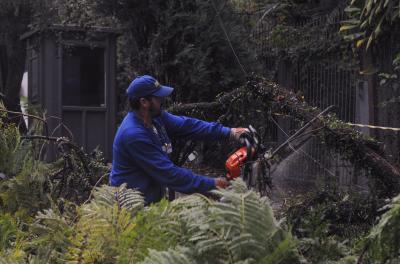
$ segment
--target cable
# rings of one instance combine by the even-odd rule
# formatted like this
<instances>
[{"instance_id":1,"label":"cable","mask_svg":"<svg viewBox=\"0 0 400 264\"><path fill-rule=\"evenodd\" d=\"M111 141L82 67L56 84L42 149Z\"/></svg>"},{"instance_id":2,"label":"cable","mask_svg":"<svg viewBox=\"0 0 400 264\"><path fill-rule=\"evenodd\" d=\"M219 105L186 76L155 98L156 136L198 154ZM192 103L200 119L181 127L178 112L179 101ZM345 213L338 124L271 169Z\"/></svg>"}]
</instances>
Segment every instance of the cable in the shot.
<instances>
[{"instance_id":1,"label":"cable","mask_svg":"<svg viewBox=\"0 0 400 264\"><path fill-rule=\"evenodd\" d=\"M400 131L400 128L394 127L377 126L374 125L360 124L349 123L351 122L347 123L345 123L351 126L355 126L360 127L369 128L385 130L396 131Z\"/></svg>"},{"instance_id":2,"label":"cable","mask_svg":"<svg viewBox=\"0 0 400 264\"><path fill-rule=\"evenodd\" d=\"M227 41L235 57L238 64L239 64L242 71L246 76L248 75L237 54L235 51L225 27L220 16L220 12L216 7L214 0L212 0L211 3L217 15L221 28L223 31L225 35ZM295 149L288 141L288 146L296 153L301 154L298 152L300 151L308 158L317 164L323 169L327 172L334 177L336 177L336 175L332 172L326 168L319 162L312 157L307 153L300 149L299 151ZM289 136L279 125L273 118L271 118L273 121L282 132L289 138ZM277 7L275 5L272 9Z\"/></svg>"},{"instance_id":3,"label":"cable","mask_svg":"<svg viewBox=\"0 0 400 264\"><path fill-rule=\"evenodd\" d=\"M320 162L315 159L310 155L301 149L297 150L288 142L288 145L295 153L300 154L300 152L305 156L318 165L324 170L330 174L331 176L336 177L336 175L324 166ZM279 129L280 130L289 138L289 136L279 125L272 117L270 118L273 122Z\"/></svg>"},{"instance_id":4,"label":"cable","mask_svg":"<svg viewBox=\"0 0 400 264\"><path fill-rule=\"evenodd\" d=\"M220 16L220 14L217 8L216 7L214 0L211 1L211 2L214 9L217 14L217 17L222 30L223 30L224 33L227 41L242 71L245 75L246 76L248 75L244 67L241 63L239 58L235 51L230 39L228 35L224 25Z\"/></svg>"}]
</instances>

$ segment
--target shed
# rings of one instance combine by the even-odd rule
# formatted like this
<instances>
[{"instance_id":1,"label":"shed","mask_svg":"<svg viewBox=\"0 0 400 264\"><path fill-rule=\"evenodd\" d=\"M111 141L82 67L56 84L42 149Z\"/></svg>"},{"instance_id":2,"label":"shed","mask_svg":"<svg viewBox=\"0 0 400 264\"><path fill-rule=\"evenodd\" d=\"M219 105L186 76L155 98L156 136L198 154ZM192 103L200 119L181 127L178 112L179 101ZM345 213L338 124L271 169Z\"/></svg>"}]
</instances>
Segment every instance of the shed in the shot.
<instances>
[{"instance_id":1,"label":"shed","mask_svg":"<svg viewBox=\"0 0 400 264\"><path fill-rule=\"evenodd\" d=\"M92 27L84 28L76 26L53 25L42 29L25 33L21 38L26 41L27 53L28 88L28 100L31 105L38 106L46 113L48 124L48 134L52 136L67 136L85 149L89 153L97 147L103 152L108 161L112 156L112 144L116 126L116 38L119 32L114 29L102 27ZM49 149L46 159L54 157L54 150Z\"/></svg>"}]
</instances>

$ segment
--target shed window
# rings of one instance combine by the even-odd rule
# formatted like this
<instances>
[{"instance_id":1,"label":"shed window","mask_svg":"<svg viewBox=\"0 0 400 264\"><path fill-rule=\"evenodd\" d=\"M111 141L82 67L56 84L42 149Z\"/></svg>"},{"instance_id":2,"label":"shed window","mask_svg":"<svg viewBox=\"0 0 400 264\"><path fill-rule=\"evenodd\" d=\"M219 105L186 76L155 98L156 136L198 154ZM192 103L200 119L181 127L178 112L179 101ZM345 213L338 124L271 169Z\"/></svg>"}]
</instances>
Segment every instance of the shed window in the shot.
<instances>
[{"instance_id":1,"label":"shed window","mask_svg":"<svg viewBox=\"0 0 400 264\"><path fill-rule=\"evenodd\" d=\"M104 82L105 78L104 63L104 48L78 47L65 47L63 53L63 74L62 101L64 106L105 106L105 87Z\"/></svg>"}]
</instances>

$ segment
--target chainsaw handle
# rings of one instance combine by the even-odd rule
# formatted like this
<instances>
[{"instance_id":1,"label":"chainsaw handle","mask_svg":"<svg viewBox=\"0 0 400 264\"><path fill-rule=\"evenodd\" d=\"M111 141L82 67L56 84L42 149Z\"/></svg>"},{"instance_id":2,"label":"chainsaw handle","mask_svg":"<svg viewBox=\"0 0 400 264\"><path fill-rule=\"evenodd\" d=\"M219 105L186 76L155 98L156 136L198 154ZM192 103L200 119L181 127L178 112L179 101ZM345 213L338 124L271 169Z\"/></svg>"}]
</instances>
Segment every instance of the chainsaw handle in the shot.
<instances>
[{"instance_id":1,"label":"chainsaw handle","mask_svg":"<svg viewBox=\"0 0 400 264\"><path fill-rule=\"evenodd\" d=\"M246 146L247 154L247 158L248 160L252 160L252 146L250 141L248 140L250 139L244 138L244 141Z\"/></svg>"}]
</instances>

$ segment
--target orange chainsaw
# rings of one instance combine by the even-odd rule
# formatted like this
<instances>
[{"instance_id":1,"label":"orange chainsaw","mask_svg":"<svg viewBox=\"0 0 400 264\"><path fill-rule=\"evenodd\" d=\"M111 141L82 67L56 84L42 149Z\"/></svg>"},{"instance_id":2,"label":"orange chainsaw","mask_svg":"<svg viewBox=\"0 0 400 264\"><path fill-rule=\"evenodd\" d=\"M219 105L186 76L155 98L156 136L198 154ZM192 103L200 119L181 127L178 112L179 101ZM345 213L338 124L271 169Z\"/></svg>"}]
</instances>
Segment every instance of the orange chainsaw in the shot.
<instances>
[{"instance_id":1,"label":"orange chainsaw","mask_svg":"<svg viewBox=\"0 0 400 264\"><path fill-rule=\"evenodd\" d=\"M271 174L273 173L280 161L301 147L304 143L308 141L312 135L313 129L313 124L321 116L331 110L334 107L330 106L313 118L275 149L268 149L261 143L260 138L256 130L250 125L247 132L243 133L240 137L241 144L244 146L231 153L225 164L227 172L226 177L229 181L239 177L243 178L249 188L258 189L261 195L268 195L268 193L272 188L272 181Z\"/></svg>"},{"instance_id":2,"label":"orange chainsaw","mask_svg":"<svg viewBox=\"0 0 400 264\"><path fill-rule=\"evenodd\" d=\"M250 125L248 128L248 132L243 133L240 137L240 141L244 146L231 153L225 164L227 172L226 177L229 181L239 177L243 178L249 188L256 188L262 194L267 190L272 188L272 183L269 172L269 165L267 159L264 158L264 154L268 151L262 143L261 144L260 138L256 130Z\"/></svg>"}]
</instances>

